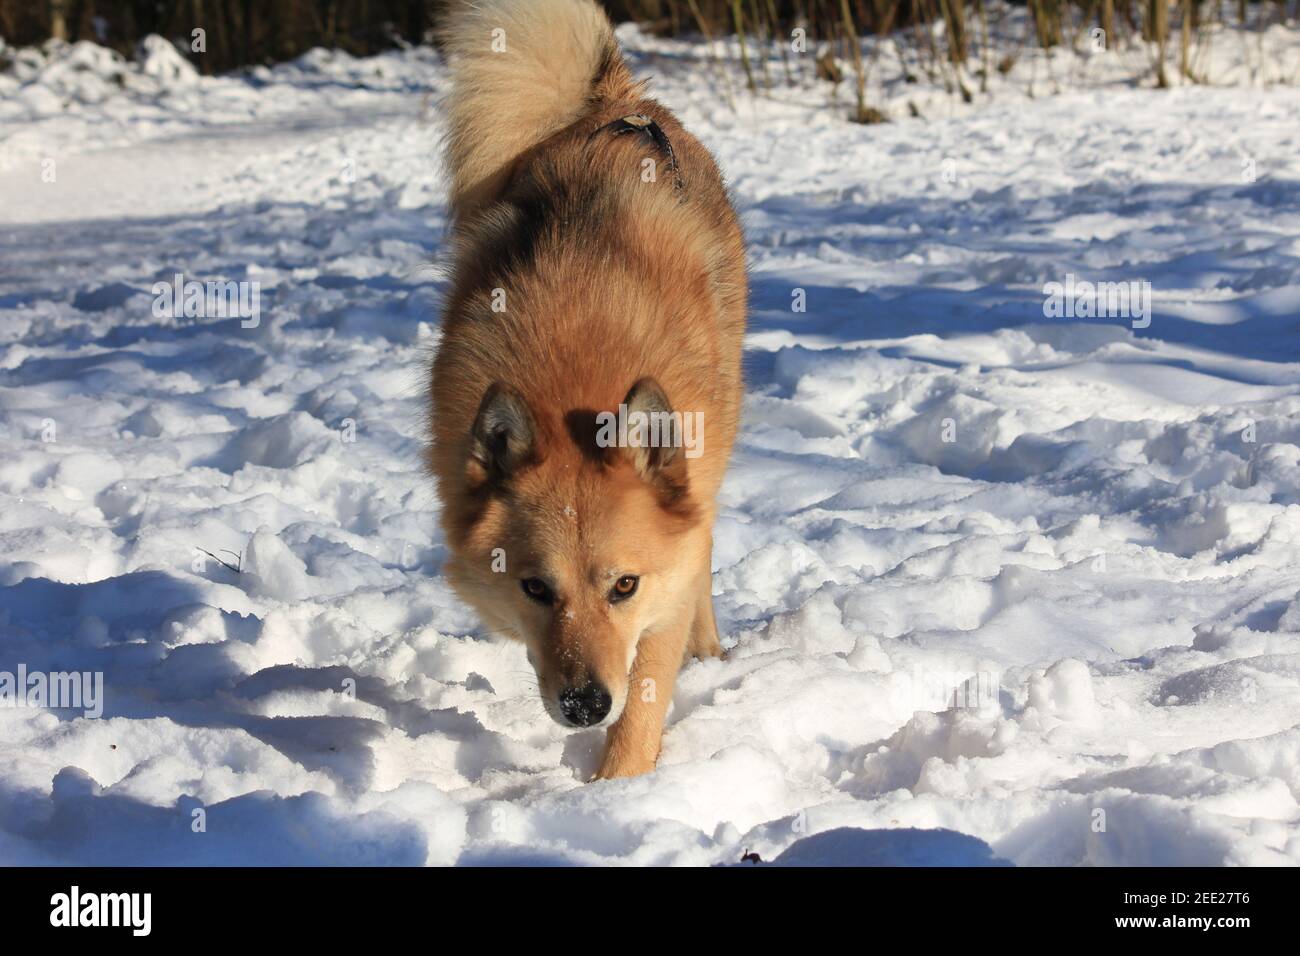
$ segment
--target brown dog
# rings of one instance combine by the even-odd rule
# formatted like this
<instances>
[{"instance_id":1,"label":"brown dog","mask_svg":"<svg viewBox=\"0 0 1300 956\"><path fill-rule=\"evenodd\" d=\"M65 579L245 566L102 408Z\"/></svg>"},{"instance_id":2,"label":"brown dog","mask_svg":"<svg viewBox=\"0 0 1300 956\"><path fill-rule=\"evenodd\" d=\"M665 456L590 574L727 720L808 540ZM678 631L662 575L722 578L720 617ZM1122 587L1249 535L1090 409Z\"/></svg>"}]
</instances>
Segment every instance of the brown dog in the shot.
<instances>
[{"instance_id":1,"label":"brown dog","mask_svg":"<svg viewBox=\"0 0 1300 956\"><path fill-rule=\"evenodd\" d=\"M450 551L447 578L492 630L524 642L548 713L564 726L610 726L598 777L632 776L654 769L677 672L687 658L721 655L712 608L711 557L715 500L738 427L746 298L743 239L716 165L707 151L630 77L606 17L592 0L478 0L451 5L442 42L454 69L449 105L454 271L432 375L431 454Z\"/></svg>"}]
</instances>

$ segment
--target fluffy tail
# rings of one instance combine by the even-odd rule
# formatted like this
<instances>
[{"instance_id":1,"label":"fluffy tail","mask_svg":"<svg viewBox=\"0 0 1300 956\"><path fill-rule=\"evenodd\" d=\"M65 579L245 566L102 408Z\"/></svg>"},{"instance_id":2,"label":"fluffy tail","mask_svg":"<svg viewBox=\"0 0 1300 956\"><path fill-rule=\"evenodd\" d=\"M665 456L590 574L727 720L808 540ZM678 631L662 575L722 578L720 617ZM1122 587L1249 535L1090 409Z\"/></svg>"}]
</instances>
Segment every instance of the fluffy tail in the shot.
<instances>
[{"instance_id":1,"label":"fluffy tail","mask_svg":"<svg viewBox=\"0 0 1300 956\"><path fill-rule=\"evenodd\" d=\"M452 0L445 13L441 44L452 65L453 88L447 103L450 130L447 153L452 179L452 211L459 219L499 195L517 156L604 103L628 95L634 87L606 15L593 0Z\"/></svg>"}]
</instances>

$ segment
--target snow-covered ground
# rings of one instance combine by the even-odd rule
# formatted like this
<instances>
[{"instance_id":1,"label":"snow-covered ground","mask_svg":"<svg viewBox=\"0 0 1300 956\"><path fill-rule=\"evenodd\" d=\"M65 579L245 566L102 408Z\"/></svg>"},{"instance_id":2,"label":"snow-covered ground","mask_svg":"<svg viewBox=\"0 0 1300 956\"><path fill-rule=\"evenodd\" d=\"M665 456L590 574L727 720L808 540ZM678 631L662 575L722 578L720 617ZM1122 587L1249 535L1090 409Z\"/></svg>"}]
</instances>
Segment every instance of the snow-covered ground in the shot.
<instances>
[{"instance_id":1,"label":"snow-covered ground","mask_svg":"<svg viewBox=\"0 0 1300 956\"><path fill-rule=\"evenodd\" d=\"M544 715L522 650L484 636L441 579L435 496L420 468L423 361L437 330L444 184L437 160L443 69L428 50L357 60L325 53L245 78L191 78L166 56L101 90L34 62L0 96L0 670L103 672L104 714L0 707L0 863L738 862L745 851L796 861L988 862L991 854L1019 864L1271 864L1300 862L1300 93L1291 86L1140 88L1115 83L1031 98L1015 70L970 107L931 92L930 118L858 127L809 94L722 102L707 58L624 29L640 69L721 158L750 236L753 300L745 429L722 497L714 587L728 660L691 663L680 680L657 773L588 785L602 732L565 734ZM151 286L175 276L260 283L260 321L157 315ZM1150 320L1048 317L1044 284L1074 280L1150 283ZM127 68L87 47L88 76Z\"/></svg>"}]
</instances>

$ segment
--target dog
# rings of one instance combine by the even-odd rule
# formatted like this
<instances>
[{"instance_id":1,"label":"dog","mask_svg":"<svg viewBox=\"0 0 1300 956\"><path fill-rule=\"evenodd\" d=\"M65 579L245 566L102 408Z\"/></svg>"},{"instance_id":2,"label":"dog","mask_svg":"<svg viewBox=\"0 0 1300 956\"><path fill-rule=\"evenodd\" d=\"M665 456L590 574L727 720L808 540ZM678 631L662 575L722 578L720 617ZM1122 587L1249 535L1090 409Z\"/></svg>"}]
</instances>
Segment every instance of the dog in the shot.
<instances>
[{"instance_id":1,"label":"dog","mask_svg":"<svg viewBox=\"0 0 1300 956\"><path fill-rule=\"evenodd\" d=\"M655 769L676 675L687 660L722 655L712 603L711 554L717 495L737 431L743 391L741 360L748 294L742 232L717 165L707 150L630 75L608 18L592 0L473 0L449 5L440 38L453 75L447 102L451 266L442 326L431 368L429 467L436 482L448 552L445 576L489 630L524 643L548 714L566 728L608 728L596 778L632 777Z\"/></svg>"}]
</instances>

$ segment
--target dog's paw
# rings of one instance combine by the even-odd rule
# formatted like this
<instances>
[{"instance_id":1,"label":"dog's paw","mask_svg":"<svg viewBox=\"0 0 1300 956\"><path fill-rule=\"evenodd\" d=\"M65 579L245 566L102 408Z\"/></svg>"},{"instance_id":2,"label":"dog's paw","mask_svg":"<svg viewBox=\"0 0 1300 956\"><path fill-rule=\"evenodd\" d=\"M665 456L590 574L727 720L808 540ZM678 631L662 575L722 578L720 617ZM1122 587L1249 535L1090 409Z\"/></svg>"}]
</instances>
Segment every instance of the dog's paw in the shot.
<instances>
[{"instance_id":1,"label":"dog's paw","mask_svg":"<svg viewBox=\"0 0 1300 956\"><path fill-rule=\"evenodd\" d=\"M637 776L654 771L658 759L643 754L619 752L612 750L605 755L600 767L590 781Z\"/></svg>"},{"instance_id":2,"label":"dog's paw","mask_svg":"<svg viewBox=\"0 0 1300 956\"><path fill-rule=\"evenodd\" d=\"M656 765L652 762L620 762L603 765L593 776L590 782L594 781L638 776L653 771Z\"/></svg>"},{"instance_id":3,"label":"dog's paw","mask_svg":"<svg viewBox=\"0 0 1300 956\"><path fill-rule=\"evenodd\" d=\"M727 660L727 652L715 638L712 643L700 648L694 648L692 656L696 659L701 660L716 659Z\"/></svg>"}]
</instances>

